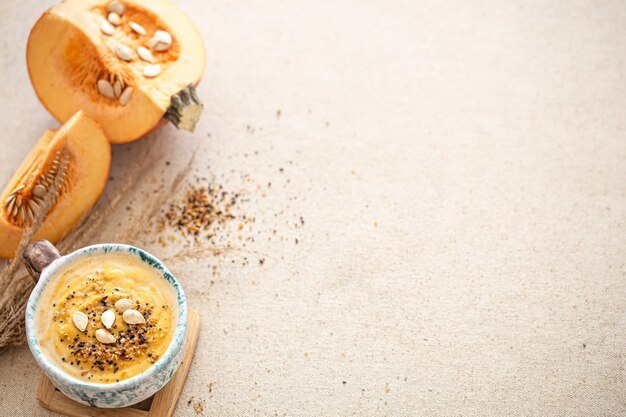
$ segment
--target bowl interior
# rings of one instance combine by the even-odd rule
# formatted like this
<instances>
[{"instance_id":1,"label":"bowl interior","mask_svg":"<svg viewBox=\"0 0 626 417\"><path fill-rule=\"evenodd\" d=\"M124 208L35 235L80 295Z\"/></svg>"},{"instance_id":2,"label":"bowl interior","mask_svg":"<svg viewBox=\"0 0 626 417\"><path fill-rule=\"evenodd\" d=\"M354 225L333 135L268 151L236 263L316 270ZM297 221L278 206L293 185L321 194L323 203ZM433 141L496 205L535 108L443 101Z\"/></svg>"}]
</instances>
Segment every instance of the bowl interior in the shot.
<instances>
[{"instance_id":1,"label":"bowl interior","mask_svg":"<svg viewBox=\"0 0 626 417\"><path fill-rule=\"evenodd\" d=\"M160 260L146 251L132 246L120 244L99 244L82 248L76 251L57 259L44 269L38 282L30 295L26 309L26 324L27 342L35 358L44 371L55 379L71 382L74 386L90 388L102 391L126 389L132 389L139 386L142 382L163 371L183 346L185 341L187 324L187 305L185 295L180 284ZM137 375L121 381L112 383L97 383L80 380L64 372L46 358L42 352L35 330L35 319L38 302L45 287L54 280L60 270L66 266L80 259L99 253L110 253L112 252L124 252L136 257L156 270L173 288L177 296L178 316L174 335L164 355L151 366Z\"/></svg>"}]
</instances>

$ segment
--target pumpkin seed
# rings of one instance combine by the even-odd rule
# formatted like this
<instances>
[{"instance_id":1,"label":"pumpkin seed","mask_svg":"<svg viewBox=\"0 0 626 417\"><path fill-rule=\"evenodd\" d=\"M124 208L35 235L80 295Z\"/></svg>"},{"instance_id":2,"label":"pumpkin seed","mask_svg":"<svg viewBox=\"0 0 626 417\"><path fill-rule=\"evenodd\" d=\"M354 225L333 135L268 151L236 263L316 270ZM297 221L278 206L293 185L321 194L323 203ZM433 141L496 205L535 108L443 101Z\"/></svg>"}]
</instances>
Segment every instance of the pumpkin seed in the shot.
<instances>
[{"instance_id":1,"label":"pumpkin seed","mask_svg":"<svg viewBox=\"0 0 626 417\"><path fill-rule=\"evenodd\" d=\"M145 319L142 314L138 311L134 309L129 309L123 312L123 320L128 324L140 324L145 323Z\"/></svg>"},{"instance_id":2,"label":"pumpkin seed","mask_svg":"<svg viewBox=\"0 0 626 417\"><path fill-rule=\"evenodd\" d=\"M26 219L28 223L33 223L35 219L35 213L30 204L31 203L29 203L24 206L25 209Z\"/></svg>"},{"instance_id":3,"label":"pumpkin seed","mask_svg":"<svg viewBox=\"0 0 626 417\"><path fill-rule=\"evenodd\" d=\"M147 65L143 70L143 75L148 78L152 78L157 76L160 72L160 65L156 64L154 65Z\"/></svg>"},{"instance_id":4,"label":"pumpkin seed","mask_svg":"<svg viewBox=\"0 0 626 417\"><path fill-rule=\"evenodd\" d=\"M19 222L24 222L25 216L25 208L22 206L20 206L17 213L16 220Z\"/></svg>"},{"instance_id":5,"label":"pumpkin seed","mask_svg":"<svg viewBox=\"0 0 626 417\"><path fill-rule=\"evenodd\" d=\"M100 79L97 83L97 86L99 93L103 96L111 99L115 98L113 87L110 82L104 79ZM48 175L45 176L48 177Z\"/></svg>"},{"instance_id":6,"label":"pumpkin seed","mask_svg":"<svg viewBox=\"0 0 626 417\"><path fill-rule=\"evenodd\" d=\"M40 210L41 206L39 204L38 199L33 198L29 200L28 204L29 208L34 212L32 213L36 213Z\"/></svg>"},{"instance_id":7,"label":"pumpkin seed","mask_svg":"<svg viewBox=\"0 0 626 417\"><path fill-rule=\"evenodd\" d=\"M13 197L9 196L9 198L5 204L5 206L7 209L7 213L11 213L15 205L15 197Z\"/></svg>"},{"instance_id":8,"label":"pumpkin seed","mask_svg":"<svg viewBox=\"0 0 626 417\"><path fill-rule=\"evenodd\" d=\"M38 184L33 188L32 195L42 198L45 196L47 190L46 189L43 185L39 184Z\"/></svg>"},{"instance_id":9,"label":"pumpkin seed","mask_svg":"<svg viewBox=\"0 0 626 417\"><path fill-rule=\"evenodd\" d=\"M120 84L122 89L124 89L125 85L124 81L121 75L120 74L116 74L115 79L116 77L116 82L117 80Z\"/></svg>"},{"instance_id":10,"label":"pumpkin seed","mask_svg":"<svg viewBox=\"0 0 626 417\"><path fill-rule=\"evenodd\" d=\"M17 187L11 192L11 194L15 194L19 192L20 191L25 188L25 185L21 185Z\"/></svg>"},{"instance_id":11,"label":"pumpkin seed","mask_svg":"<svg viewBox=\"0 0 626 417\"><path fill-rule=\"evenodd\" d=\"M106 35L113 35L113 34L115 30L114 26L108 21L106 20L102 20L100 24L100 30Z\"/></svg>"},{"instance_id":12,"label":"pumpkin seed","mask_svg":"<svg viewBox=\"0 0 626 417\"><path fill-rule=\"evenodd\" d=\"M127 87L122 93L119 98L119 103L123 106L125 106L129 101L132 95L133 89L132 87Z\"/></svg>"},{"instance_id":13,"label":"pumpkin seed","mask_svg":"<svg viewBox=\"0 0 626 417\"><path fill-rule=\"evenodd\" d=\"M121 21L121 19L120 15L114 12L112 12L107 16L107 20L112 24L116 26L120 25Z\"/></svg>"},{"instance_id":14,"label":"pumpkin seed","mask_svg":"<svg viewBox=\"0 0 626 417\"><path fill-rule=\"evenodd\" d=\"M145 36L147 33L144 27L133 21L129 21L129 25L133 31L134 31L140 35Z\"/></svg>"},{"instance_id":15,"label":"pumpkin seed","mask_svg":"<svg viewBox=\"0 0 626 417\"><path fill-rule=\"evenodd\" d=\"M130 299L126 298L118 300L115 304L114 303L116 309L120 312L122 313L136 305Z\"/></svg>"},{"instance_id":16,"label":"pumpkin seed","mask_svg":"<svg viewBox=\"0 0 626 417\"><path fill-rule=\"evenodd\" d=\"M117 80L116 80L113 85L113 87L114 93L116 97L119 97L122 91L122 88L120 82Z\"/></svg>"},{"instance_id":17,"label":"pumpkin seed","mask_svg":"<svg viewBox=\"0 0 626 417\"><path fill-rule=\"evenodd\" d=\"M125 45L118 42L115 46L114 50L117 56L121 59L125 61L129 61L133 59L133 54L131 49Z\"/></svg>"},{"instance_id":18,"label":"pumpkin seed","mask_svg":"<svg viewBox=\"0 0 626 417\"><path fill-rule=\"evenodd\" d=\"M7 206L10 202L15 200L16 198L15 194L13 193L9 194L9 195L5 201L5 206Z\"/></svg>"},{"instance_id":19,"label":"pumpkin seed","mask_svg":"<svg viewBox=\"0 0 626 417\"><path fill-rule=\"evenodd\" d=\"M172 45L170 44L166 44L159 42L157 42L153 48L156 51L160 51L158 52L165 51Z\"/></svg>"},{"instance_id":20,"label":"pumpkin seed","mask_svg":"<svg viewBox=\"0 0 626 417\"><path fill-rule=\"evenodd\" d=\"M108 309L102 313L101 320L104 326L108 329L110 329L114 322L116 317L114 311L110 309Z\"/></svg>"},{"instance_id":21,"label":"pumpkin seed","mask_svg":"<svg viewBox=\"0 0 626 417\"><path fill-rule=\"evenodd\" d=\"M146 48L146 47L140 46L136 49L138 54L141 59L147 62L153 63L155 61L153 56L149 49Z\"/></svg>"},{"instance_id":22,"label":"pumpkin seed","mask_svg":"<svg viewBox=\"0 0 626 417\"><path fill-rule=\"evenodd\" d=\"M72 316L72 320L74 324L81 332L85 330L87 326L88 322L88 316L84 313L79 311L75 311Z\"/></svg>"},{"instance_id":23,"label":"pumpkin seed","mask_svg":"<svg viewBox=\"0 0 626 417\"><path fill-rule=\"evenodd\" d=\"M116 343L115 342L116 340L114 336L107 331L103 329L97 329L95 333L96 339L100 342L106 344Z\"/></svg>"},{"instance_id":24,"label":"pumpkin seed","mask_svg":"<svg viewBox=\"0 0 626 417\"><path fill-rule=\"evenodd\" d=\"M125 11L125 7L123 3L119 1L114 1L108 4L107 10L108 12L117 13L118 15L122 15Z\"/></svg>"},{"instance_id":25,"label":"pumpkin seed","mask_svg":"<svg viewBox=\"0 0 626 417\"><path fill-rule=\"evenodd\" d=\"M171 45L172 41L172 37L167 31L157 30L153 36L150 40L148 44L150 48L159 51L164 51L168 49Z\"/></svg>"}]
</instances>

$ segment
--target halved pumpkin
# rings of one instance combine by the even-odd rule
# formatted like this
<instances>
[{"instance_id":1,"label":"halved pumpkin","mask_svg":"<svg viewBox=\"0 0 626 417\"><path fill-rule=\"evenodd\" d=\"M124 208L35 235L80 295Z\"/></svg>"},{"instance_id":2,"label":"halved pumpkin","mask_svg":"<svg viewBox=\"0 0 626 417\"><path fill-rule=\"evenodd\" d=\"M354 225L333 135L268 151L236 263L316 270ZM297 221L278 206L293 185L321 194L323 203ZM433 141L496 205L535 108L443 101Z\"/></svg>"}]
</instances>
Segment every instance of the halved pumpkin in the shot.
<instances>
[{"instance_id":1,"label":"halved pumpkin","mask_svg":"<svg viewBox=\"0 0 626 417\"><path fill-rule=\"evenodd\" d=\"M54 243L74 227L96 202L104 189L108 176L111 158L110 145L103 131L97 123L83 112L79 111L60 128L47 130L21 164L0 195L0 257L5 258L13 257L24 231L25 227L34 222L49 201L53 204L33 239L46 239ZM56 188L58 192L50 196Z\"/></svg>"},{"instance_id":2,"label":"halved pumpkin","mask_svg":"<svg viewBox=\"0 0 626 417\"><path fill-rule=\"evenodd\" d=\"M169 0L67 0L45 12L32 29L27 46L27 64L33 87L44 106L61 122L65 122L79 110L84 110L98 122L111 143L123 143L138 139L157 126L165 118L180 128L193 130L202 110L202 106L195 93L193 86L199 82L205 66L205 52L200 36L188 18Z\"/></svg>"}]
</instances>

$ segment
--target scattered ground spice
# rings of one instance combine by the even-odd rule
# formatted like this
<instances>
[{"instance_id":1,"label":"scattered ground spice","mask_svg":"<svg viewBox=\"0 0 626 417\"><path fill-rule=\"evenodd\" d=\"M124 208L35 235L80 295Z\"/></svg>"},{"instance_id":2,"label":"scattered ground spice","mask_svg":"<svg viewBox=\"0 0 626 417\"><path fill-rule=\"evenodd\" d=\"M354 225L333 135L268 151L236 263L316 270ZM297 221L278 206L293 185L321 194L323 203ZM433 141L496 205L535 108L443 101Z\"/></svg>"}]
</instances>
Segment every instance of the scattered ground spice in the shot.
<instances>
[{"instance_id":1,"label":"scattered ground spice","mask_svg":"<svg viewBox=\"0 0 626 417\"><path fill-rule=\"evenodd\" d=\"M191 236L201 239L205 239L214 245L223 244L226 237L220 230L227 230L231 223L236 223L239 231L243 230L247 226L254 223L254 218L237 214L238 204L242 193L225 190L221 184L211 183L207 185L199 184L202 179L197 179L195 185L190 185L181 201L176 203L172 203L159 221L159 228L161 232L167 225L183 236ZM160 243L165 246L165 241L161 238ZM244 239L240 234L239 239Z\"/></svg>"},{"instance_id":2,"label":"scattered ground spice","mask_svg":"<svg viewBox=\"0 0 626 417\"><path fill-rule=\"evenodd\" d=\"M214 285L222 282L220 278L224 269L232 266L248 267L252 265L259 267L271 267L273 259L264 242L276 241L298 245L306 244L299 232L305 223L305 218L293 210L293 202L302 200L301 195L292 195L290 175L294 161L289 159L278 165L270 163L261 170L267 173L282 173L281 178L272 182L265 178L258 178L248 173L237 170L219 174L213 173L210 165L205 166L209 173L197 171L195 177L178 183L178 188L168 202L164 202L149 222L158 235L152 237L151 243L161 245L164 249L172 244L177 251L164 258L166 262L208 261L207 268L210 274L210 284ZM253 158L264 153L257 149L243 154L244 158ZM251 134L255 128L248 124L247 129ZM271 206L266 198L271 199Z\"/></svg>"}]
</instances>

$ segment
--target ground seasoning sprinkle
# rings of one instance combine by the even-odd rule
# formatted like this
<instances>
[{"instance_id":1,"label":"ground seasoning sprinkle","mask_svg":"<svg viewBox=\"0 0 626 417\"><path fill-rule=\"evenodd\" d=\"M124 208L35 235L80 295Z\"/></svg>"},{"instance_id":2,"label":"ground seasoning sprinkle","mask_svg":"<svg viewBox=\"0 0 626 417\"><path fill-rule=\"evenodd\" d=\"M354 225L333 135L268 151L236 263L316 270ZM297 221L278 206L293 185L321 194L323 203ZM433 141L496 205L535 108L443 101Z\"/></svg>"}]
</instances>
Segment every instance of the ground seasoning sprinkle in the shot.
<instances>
[{"instance_id":1,"label":"ground seasoning sprinkle","mask_svg":"<svg viewBox=\"0 0 626 417\"><path fill-rule=\"evenodd\" d=\"M267 247L271 241L299 246L306 243L300 235L306 219L293 209L302 205L298 195L291 195L291 181L289 177L293 164L293 160L287 160L279 165L269 164L264 171L278 177L272 180L254 178L251 174L235 170L225 174L209 173L202 177L196 174L195 178L176 187L178 191L169 204L165 204L150 223L156 233L150 243L160 244L164 249L172 245L170 256L163 259L168 262L207 261L211 285L218 283L223 271L235 265L246 267L252 266L267 267L277 260L271 254L273 250ZM255 150L243 156L253 158L263 152ZM268 205L270 198L273 204Z\"/></svg>"},{"instance_id":2,"label":"ground seasoning sprinkle","mask_svg":"<svg viewBox=\"0 0 626 417\"><path fill-rule=\"evenodd\" d=\"M167 225L185 236L203 237L216 244L217 228L226 228L229 223L237 221L240 229L253 220L245 216L237 216L235 212L241 194L227 191L220 185L214 183L207 186L199 185L192 185L186 191L184 199L180 202L171 204L161 220L159 227L162 231Z\"/></svg>"}]
</instances>

